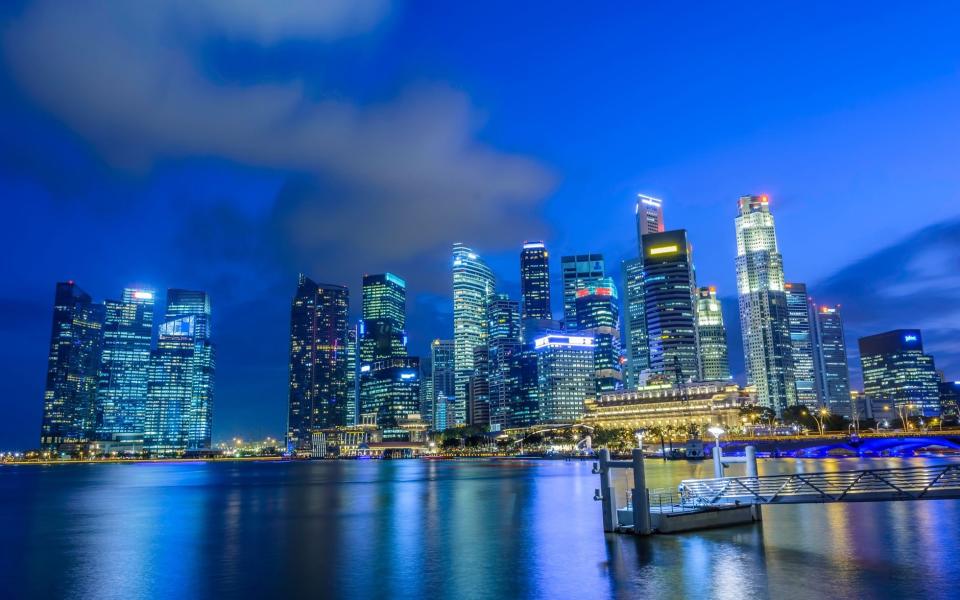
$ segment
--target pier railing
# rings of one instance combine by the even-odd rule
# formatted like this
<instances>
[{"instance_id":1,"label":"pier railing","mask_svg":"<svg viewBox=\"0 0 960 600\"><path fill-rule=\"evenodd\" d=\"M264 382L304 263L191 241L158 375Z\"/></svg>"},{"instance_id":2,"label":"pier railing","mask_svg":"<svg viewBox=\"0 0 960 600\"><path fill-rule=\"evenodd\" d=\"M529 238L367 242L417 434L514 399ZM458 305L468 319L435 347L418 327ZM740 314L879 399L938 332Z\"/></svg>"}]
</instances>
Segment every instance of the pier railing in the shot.
<instances>
[{"instance_id":1,"label":"pier railing","mask_svg":"<svg viewBox=\"0 0 960 600\"><path fill-rule=\"evenodd\" d=\"M699 506L737 503L768 504L847 502L960 498L960 463L935 466L792 474L693 480L684 480L680 486L681 504Z\"/></svg>"}]
</instances>

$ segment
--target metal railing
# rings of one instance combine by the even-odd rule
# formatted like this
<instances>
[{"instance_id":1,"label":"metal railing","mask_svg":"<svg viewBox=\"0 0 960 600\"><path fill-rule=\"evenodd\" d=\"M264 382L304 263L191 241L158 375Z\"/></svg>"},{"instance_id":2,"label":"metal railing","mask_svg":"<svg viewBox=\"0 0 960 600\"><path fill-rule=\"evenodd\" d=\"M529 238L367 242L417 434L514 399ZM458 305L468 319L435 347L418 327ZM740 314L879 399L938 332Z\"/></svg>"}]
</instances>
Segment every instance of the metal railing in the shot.
<instances>
[{"instance_id":1,"label":"metal railing","mask_svg":"<svg viewBox=\"0 0 960 600\"><path fill-rule=\"evenodd\" d=\"M950 498L960 498L960 463L936 466L775 475L714 479L684 480L679 488L681 506L701 506L741 503L754 504L771 504L911 500Z\"/></svg>"}]
</instances>

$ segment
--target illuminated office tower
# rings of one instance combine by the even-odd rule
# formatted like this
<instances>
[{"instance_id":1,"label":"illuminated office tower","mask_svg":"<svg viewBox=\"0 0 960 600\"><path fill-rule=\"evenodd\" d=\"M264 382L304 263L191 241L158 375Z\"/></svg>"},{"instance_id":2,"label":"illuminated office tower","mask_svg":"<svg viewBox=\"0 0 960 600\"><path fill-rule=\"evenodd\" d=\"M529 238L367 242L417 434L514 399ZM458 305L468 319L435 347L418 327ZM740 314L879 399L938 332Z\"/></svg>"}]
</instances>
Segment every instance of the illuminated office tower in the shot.
<instances>
[{"instance_id":1,"label":"illuminated office tower","mask_svg":"<svg viewBox=\"0 0 960 600\"><path fill-rule=\"evenodd\" d=\"M301 273L291 309L291 322L287 440L288 451L294 453L310 453L312 448L312 433L314 429L335 427L346 423L348 397L348 315L349 293L347 286L331 284L318 284Z\"/></svg>"},{"instance_id":2,"label":"illuminated office tower","mask_svg":"<svg viewBox=\"0 0 960 600\"><path fill-rule=\"evenodd\" d=\"M848 363L842 318L839 305L833 307L821 306L815 310L815 325L816 367L821 404L826 406L831 412L851 416L851 401Z\"/></svg>"},{"instance_id":3,"label":"illuminated office tower","mask_svg":"<svg viewBox=\"0 0 960 600\"><path fill-rule=\"evenodd\" d=\"M595 371L593 338L585 336L548 335L534 341L537 357L540 396L539 401L540 420L544 423L576 423L583 417L585 400L595 396L594 375Z\"/></svg>"},{"instance_id":4,"label":"illuminated office tower","mask_svg":"<svg viewBox=\"0 0 960 600\"><path fill-rule=\"evenodd\" d=\"M663 216L662 200L642 194L638 194L636 208L637 239L639 243L643 235L665 232Z\"/></svg>"},{"instance_id":5,"label":"illuminated office tower","mask_svg":"<svg viewBox=\"0 0 960 600\"><path fill-rule=\"evenodd\" d=\"M346 425L356 425L360 424L359 411L359 371L360 367L359 344L359 325L352 325L347 329L346 350L346 386L347 390Z\"/></svg>"},{"instance_id":6,"label":"illuminated office tower","mask_svg":"<svg viewBox=\"0 0 960 600\"><path fill-rule=\"evenodd\" d=\"M489 378L490 374L489 361L489 348L483 344L474 347L474 368L468 383L467 422L470 425L485 427L490 425L490 393Z\"/></svg>"},{"instance_id":7,"label":"illuminated office tower","mask_svg":"<svg viewBox=\"0 0 960 600\"><path fill-rule=\"evenodd\" d=\"M520 258L521 310L521 319L526 320L530 319L543 320L552 319L550 288L549 255L542 241L524 243Z\"/></svg>"},{"instance_id":8,"label":"illuminated office tower","mask_svg":"<svg viewBox=\"0 0 960 600\"><path fill-rule=\"evenodd\" d=\"M696 311L697 293L691 247L688 242L685 229L644 235L641 241L644 270L644 291L646 328L649 344L650 370L667 378L672 382L683 382L701 379L699 359L700 353L697 332Z\"/></svg>"},{"instance_id":9,"label":"illuminated office tower","mask_svg":"<svg viewBox=\"0 0 960 600\"><path fill-rule=\"evenodd\" d=\"M57 451L64 444L79 444L89 441L94 433L96 396L101 352L104 305L93 303L91 297L71 281L57 283L48 358L43 417L41 431L41 446L44 450Z\"/></svg>"},{"instance_id":10,"label":"illuminated office tower","mask_svg":"<svg viewBox=\"0 0 960 600\"><path fill-rule=\"evenodd\" d=\"M703 381L727 380L731 378L728 357L728 349L726 335L721 306L716 293L716 287L699 287L697 305L697 324L700 349L700 361Z\"/></svg>"},{"instance_id":11,"label":"illuminated office tower","mask_svg":"<svg viewBox=\"0 0 960 600\"><path fill-rule=\"evenodd\" d=\"M570 330L575 330L577 326L576 303L576 292L580 283L604 276L604 262L603 255L598 253L566 256L561 258L561 268L563 291L563 314L564 326Z\"/></svg>"},{"instance_id":12,"label":"illuminated office tower","mask_svg":"<svg viewBox=\"0 0 960 600\"><path fill-rule=\"evenodd\" d=\"M97 439L142 445L150 366L150 361L153 330L154 290L125 288L120 301L108 300L104 302L105 310L102 353L97 396Z\"/></svg>"},{"instance_id":13,"label":"illuminated office tower","mask_svg":"<svg viewBox=\"0 0 960 600\"><path fill-rule=\"evenodd\" d=\"M406 284L404 280L390 273L363 276L362 292L362 321L360 331L360 364L367 364L388 358L407 356L405 328Z\"/></svg>"},{"instance_id":14,"label":"illuminated office tower","mask_svg":"<svg viewBox=\"0 0 960 600\"><path fill-rule=\"evenodd\" d=\"M153 454L177 454L187 450L209 449L211 445L215 361L214 348L211 339L211 309L208 295L203 291L168 289L164 320L159 326L157 348L151 352L150 374L144 423L144 448Z\"/></svg>"},{"instance_id":15,"label":"illuminated office tower","mask_svg":"<svg viewBox=\"0 0 960 600\"><path fill-rule=\"evenodd\" d=\"M520 304L505 294L497 294L488 310L489 331L488 344L488 378L490 415L489 420L491 426L496 429L508 428L511 419L510 413L519 405L521 398L520 378L521 350Z\"/></svg>"},{"instance_id":16,"label":"illuminated office tower","mask_svg":"<svg viewBox=\"0 0 960 600\"><path fill-rule=\"evenodd\" d=\"M784 289L787 307L791 357L795 382L797 402L806 406L814 406L818 404L819 392L817 388L816 357L814 322L812 315L812 302L808 295L805 283L784 283Z\"/></svg>"},{"instance_id":17,"label":"illuminated office tower","mask_svg":"<svg viewBox=\"0 0 960 600\"><path fill-rule=\"evenodd\" d=\"M628 389L635 389L642 373L649 370L649 346L646 331L643 262L641 257L622 261L622 269L624 297L623 305L624 309L624 324L627 361L625 372L625 384Z\"/></svg>"},{"instance_id":18,"label":"illuminated office tower","mask_svg":"<svg viewBox=\"0 0 960 600\"><path fill-rule=\"evenodd\" d=\"M778 414L786 407L797 403L791 348L789 316L785 291L782 257L778 250L773 217L769 209L768 197L750 195L739 198L739 213L735 221L737 244L736 262L739 308L748 381L756 390L758 401Z\"/></svg>"},{"instance_id":19,"label":"illuminated office tower","mask_svg":"<svg viewBox=\"0 0 960 600\"><path fill-rule=\"evenodd\" d=\"M935 416L940 415L939 381L932 356L924 354L920 329L896 330L860 338L859 347L865 396L876 403L889 404L909 415Z\"/></svg>"},{"instance_id":20,"label":"illuminated office tower","mask_svg":"<svg viewBox=\"0 0 960 600\"><path fill-rule=\"evenodd\" d=\"M454 426L455 419L453 412L455 405L455 344L453 340L445 340L435 339L431 345L431 375L433 390L432 418L434 430L441 431Z\"/></svg>"},{"instance_id":21,"label":"illuminated office tower","mask_svg":"<svg viewBox=\"0 0 960 600\"><path fill-rule=\"evenodd\" d=\"M420 358L420 398L419 396L420 407L419 412L422 420L432 428L434 421L433 417L435 400L435 395L432 374L432 349L430 354Z\"/></svg>"},{"instance_id":22,"label":"illuminated office tower","mask_svg":"<svg viewBox=\"0 0 960 600\"><path fill-rule=\"evenodd\" d=\"M361 369L366 369L363 414L376 414L376 424L385 431L384 436L388 438L403 435L398 432L391 433L390 429L396 429L400 422L406 419L412 414L420 414L420 369L419 358L407 356L390 358L376 361L370 365L363 365Z\"/></svg>"},{"instance_id":23,"label":"illuminated office tower","mask_svg":"<svg viewBox=\"0 0 960 600\"><path fill-rule=\"evenodd\" d=\"M609 277L580 282L576 295L577 325L578 333L591 336L594 341L594 376L595 390L597 394L622 389L621 355L622 355L619 326L619 306L617 289L613 279Z\"/></svg>"},{"instance_id":24,"label":"illuminated office tower","mask_svg":"<svg viewBox=\"0 0 960 600\"><path fill-rule=\"evenodd\" d=\"M469 248L457 242L453 247L453 313L455 356L455 389L454 422L448 426L458 425L466 422L467 414L467 387L474 368L474 347L486 344L489 331L488 316L488 307L494 294L495 282L493 272L481 258Z\"/></svg>"}]
</instances>

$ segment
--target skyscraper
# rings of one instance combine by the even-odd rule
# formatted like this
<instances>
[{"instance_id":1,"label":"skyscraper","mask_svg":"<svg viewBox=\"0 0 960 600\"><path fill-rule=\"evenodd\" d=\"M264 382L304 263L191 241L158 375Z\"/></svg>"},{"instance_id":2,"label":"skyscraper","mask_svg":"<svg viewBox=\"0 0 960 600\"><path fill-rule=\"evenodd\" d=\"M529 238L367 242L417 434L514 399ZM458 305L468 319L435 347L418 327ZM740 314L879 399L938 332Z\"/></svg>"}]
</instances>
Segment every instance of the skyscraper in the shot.
<instances>
[{"instance_id":1,"label":"skyscraper","mask_svg":"<svg viewBox=\"0 0 960 600\"><path fill-rule=\"evenodd\" d=\"M615 283L609 276L580 282L576 295L577 325L578 333L591 336L594 341L594 380L596 394L622 389L621 357L622 353L619 326L619 308L618 295Z\"/></svg>"},{"instance_id":2,"label":"skyscraper","mask_svg":"<svg viewBox=\"0 0 960 600\"><path fill-rule=\"evenodd\" d=\"M467 424L484 427L489 426L491 410L490 405L490 393L489 378L490 374L489 361L489 348L485 345L474 346L474 367L468 383L468 407Z\"/></svg>"},{"instance_id":3,"label":"skyscraper","mask_svg":"<svg viewBox=\"0 0 960 600\"><path fill-rule=\"evenodd\" d=\"M641 374L649 369L649 347L646 329L643 262L641 257L623 261L622 266L624 297L624 321L627 361L625 377L627 389L634 389Z\"/></svg>"},{"instance_id":4,"label":"skyscraper","mask_svg":"<svg viewBox=\"0 0 960 600\"><path fill-rule=\"evenodd\" d=\"M445 340L435 339L431 345L431 350L433 397L432 414L433 428L438 431L443 431L449 427L453 427L455 418L453 414L456 399L455 368L455 342L451 340Z\"/></svg>"},{"instance_id":5,"label":"skyscraper","mask_svg":"<svg viewBox=\"0 0 960 600\"><path fill-rule=\"evenodd\" d=\"M540 394L540 420L544 423L575 423L583 417L585 399L595 396L595 385L593 379L595 371L593 338L585 336L549 335L535 340Z\"/></svg>"},{"instance_id":6,"label":"skyscraper","mask_svg":"<svg viewBox=\"0 0 960 600\"><path fill-rule=\"evenodd\" d=\"M797 402L806 406L814 406L818 404L819 393L817 387L816 366L815 361L814 324L811 316L812 306L805 283L784 283L784 289L787 305L790 346L797 397Z\"/></svg>"},{"instance_id":7,"label":"skyscraper","mask_svg":"<svg viewBox=\"0 0 960 600\"><path fill-rule=\"evenodd\" d=\"M650 370L665 376L671 381L687 381L700 379L699 350L696 317L696 287L691 247L688 242L685 229L644 235L641 242L643 253L645 316L649 348Z\"/></svg>"},{"instance_id":8,"label":"skyscraper","mask_svg":"<svg viewBox=\"0 0 960 600\"><path fill-rule=\"evenodd\" d=\"M454 417L456 425L466 422L467 412L467 387L474 368L474 347L486 344L489 331L488 316L488 307L494 293L495 283L493 272L479 256L469 248L457 242L453 247L453 312L455 355L455 402Z\"/></svg>"},{"instance_id":9,"label":"skyscraper","mask_svg":"<svg viewBox=\"0 0 960 600\"><path fill-rule=\"evenodd\" d=\"M420 414L420 371L419 358L405 356L379 360L369 365L362 365L361 370L364 375L364 386L362 411L364 415L375 414L378 427L387 430L394 429L412 414Z\"/></svg>"},{"instance_id":10,"label":"skyscraper","mask_svg":"<svg viewBox=\"0 0 960 600\"><path fill-rule=\"evenodd\" d=\"M154 454L175 454L188 450L208 449L211 444L215 362L214 349L211 338L211 311L209 298L205 292L192 290L168 289L164 320L159 327L157 348L151 352L150 374L144 423L144 448Z\"/></svg>"},{"instance_id":11,"label":"skyscraper","mask_svg":"<svg viewBox=\"0 0 960 600\"><path fill-rule=\"evenodd\" d=\"M728 357L728 349L726 335L721 306L717 296L715 287L699 287L697 306L697 324L700 349L700 361L703 381L726 380L731 379Z\"/></svg>"},{"instance_id":12,"label":"skyscraper","mask_svg":"<svg viewBox=\"0 0 960 600\"><path fill-rule=\"evenodd\" d=\"M504 428L509 426L511 413L520 403L520 366L521 348L520 305L505 294L498 294L491 303L488 312L489 330L488 345L488 371L490 423L494 428Z\"/></svg>"},{"instance_id":13,"label":"skyscraper","mask_svg":"<svg viewBox=\"0 0 960 600\"><path fill-rule=\"evenodd\" d=\"M363 298L362 313L363 317L360 342L360 364L370 364L376 361L396 357L407 356L405 329L406 281L390 273L363 276L362 293Z\"/></svg>"},{"instance_id":14,"label":"skyscraper","mask_svg":"<svg viewBox=\"0 0 960 600\"><path fill-rule=\"evenodd\" d=\"M575 330L577 326L576 305L576 293L578 286L581 282L599 278L604 276L604 259L602 253L586 254L566 256L561 258L561 269L563 289L563 314L564 326L571 330Z\"/></svg>"},{"instance_id":15,"label":"skyscraper","mask_svg":"<svg viewBox=\"0 0 960 600\"><path fill-rule=\"evenodd\" d=\"M552 318L550 291L549 254L542 241L524 242L520 260L521 306L521 319L526 319L547 320Z\"/></svg>"},{"instance_id":16,"label":"skyscraper","mask_svg":"<svg viewBox=\"0 0 960 600\"><path fill-rule=\"evenodd\" d=\"M63 444L85 443L91 439L95 423L95 407L102 342L104 305L93 303L91 297L71 281L56 284L51 337L48 358L43 418L41 430L41 447L45 450L58 451Z\"/></svg>"},{"instance_id":17,"label":"skyscraper","mask_svg":"<svg viewBox=\"0 0 960 600\"><path fill-rule=\"evenodd\" d=\"M150 367L154 306L154 290L125 288L120 301L106 300L103 333L103 345L97 396L97 439L138 444L142 444Z\"/></svg>"},{"instance_id":18,"label":"skyscraper","mask_svg":"<svg viewBox=\"0 0 960 600\"><path fill-rule=\"evenodd\" d=\"M737 274L739 305L748 382L755 386L759 403L780 413L786 407L796 403L796 389L793 372L788 312L786 301L782 258L778 250L773 217L769 209L768 196L749 195L739 198L739 215L735 221L737 244Z\"/></svg>"},{"instance_id":19,"label":"skyscraper","mask_svg":"<svg viewBox=\"0 0 960 600\"><path fill-rule=\"evenodd\" d=\"M310 453L312 443L312 433L314 429L335 427L346 423L348 344L348 313L349 291L345 286L330 284L318 284L301 273L291 310L290 374L287 437L288 452Z\"/></svg>"},{"instance_id":20,"label":"skyscraper","mask_svg":"<svg viewBox=\"0 0 960 600\"><path fill-rule=\"evenodd\" d=\"M859 345L865 396L871 400L891 404L908 414L919 414L925 416L938 416L940 411L939 392L939 380L932 357L924 353L920 329L896 330L860 338Z\"/></svg>"},{"instance_id":21,"label":"skyscraper","mask_svg":"<svg viewBox=\"0 0 960 600\"><path fill-rule=\"evenodd\" d=\"M346 370L347 397L346 414L346 425L356 425L360 423L359 387L360 379L360 356L359 345L360 341L359 330L359 324L349 326L347 331L346 350L346 359L347 363Z\"/></svg>"},{"instance_id":22,"label":"skyscraper","mask_svg":"<svg viewBox=\"0 0 960 600\"><path fill-rule=\"evenodd\" d=\"M637 195L636 213L637 235L638 243L642 236L649 234L660 233L665 231L662 206L662 200L642 194Z\"/></svg>"},{"instance_id":23,"label":"skyscraper","mask_svg":"<svg viewBox=\"0 0 960 600\"><path fill-rule=\"evenodd\" d=\"M815 313L815 321L818 385L821 396L820 400L832 413L851 415L851 403L848 361L842 319L839 305L834 307L820 306Z\"/></svg>"}]
</instances>

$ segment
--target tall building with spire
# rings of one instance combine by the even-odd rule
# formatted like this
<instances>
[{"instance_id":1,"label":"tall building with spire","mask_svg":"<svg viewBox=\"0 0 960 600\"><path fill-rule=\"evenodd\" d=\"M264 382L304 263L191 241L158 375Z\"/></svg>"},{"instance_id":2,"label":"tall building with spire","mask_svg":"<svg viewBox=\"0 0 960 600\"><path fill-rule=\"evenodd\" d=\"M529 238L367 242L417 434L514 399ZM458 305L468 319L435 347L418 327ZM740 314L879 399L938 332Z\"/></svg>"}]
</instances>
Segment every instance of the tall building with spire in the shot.
<instances>
[{"instance_id":1,"label":"tall building with spire","mask_svg":"<svg viewBox=\"0 0 960 600\"><path fill-rule=\"evenodd\" d=\"M649 342L650 370L665 377L669 380L683 382L700 379L701 375L699 360L700 355L696 316L697 292L691 248L685 230L675 230L644 235L642 239L646 330Z\"/></svg>"},{"instance_id":2,"label":"tall building with spire","mask_svg":"<svg viewBox=\"0 0 960 600\"><path fill-rule=\"evenodd\" d=\"M495 279L492 271L484 261L471 249L459 242L453 245L452 265L453 283L453 304L455 383L454 423L448 423L448 426L465 423L467 418L467 401L468 385L474 370L474 347L486 345L489 332L488 307L494 295Z\"/></svg>"},{"instance_id":3,"label":"tall building with spire","mask_svg":"<svg viewBox=\"0 0 960 600\"><path fill-rule=\"evenodd\" d=\"M540 241L524 242L520 258L520 278L521 292L520 315L521 319L547 320L552 319L550 288L549 255L544 243Z\"/></svg>"},{"instance_id":4,"label":"tall building with spire","mask_svg":"<svg viewBox=\"0 0 960 600\"><path fill-rule=\"evenodd\" d=\"M721 305L718 299L715 286L699 287L697 302L697 325L700 350L700 361L703 381L726 380L731 378L728 356L728 347Z\"/></svg>"},{"instance_id":5,"label":"tall building with spire","mask_svg":"<svg viewBox=\"0 0 960 600\"><path fill-rule=\"evenodd\" d=\"M105 310L103 333L103 345L97 396L97 438L139 446L143 443L146 403L150 368L155 292L149 289L125 288L120 301L108 300L104 302Z\"/></svg>"},{"instance_id":6,"label":"tall building with spire","mask_svg":"<svg viewBox=\"0 0 960 600\"><path fill-rule=\"evenodd\" d=\"M755 386L758 400L763 405L781 413L783 409L797 402L791 347L789 321L782 257L778 249L773 218L766 195L748 195L740 198L738 204L739 211L735 221L737 248L736 264L740 315L748 383Z\"/></svg>"},{"instance_id":7,"label":"tall building with spire","mask_svg":"<svg viewBox=\"0 0 960 600\"><path fill-rule=\"evenodd\" d=\"M301 273L291 309L291 321L287 439L288 452L310 453L312 449L312 433L314 429L333 427L346 424L348 410L346 405L350 395L348 391L348 315L349 289L341 285L316 283Z\"/></svg>"},{"instance_id":8,"label":"tall building with spire","mask_svg":"<svg viewBox=\"0 0 960 600\"><path fill-rule=\"evenodd\" d=\"M819 394L817 385L814 332L814 322L812 316L812 302L807 292L806 283L784 283L787 306L792 363L798 403L811 407L817 405Z\"/></svg>"},{"instance_id":9,"label":"tall building with spire","mask_svg":"<svg viewBox=\"0 0 960 600\"><path fill-rule=\"evenodd\" d=\"M90 440L95 430L95 407L102 342L102 331L104 319L104 306L92 301L91 297L71 281L56 284L52 329L49 347L43 417L41 429L41 446L44 450L58 451L66 444L81 444Z\"/></svg>"}]
</instances>

